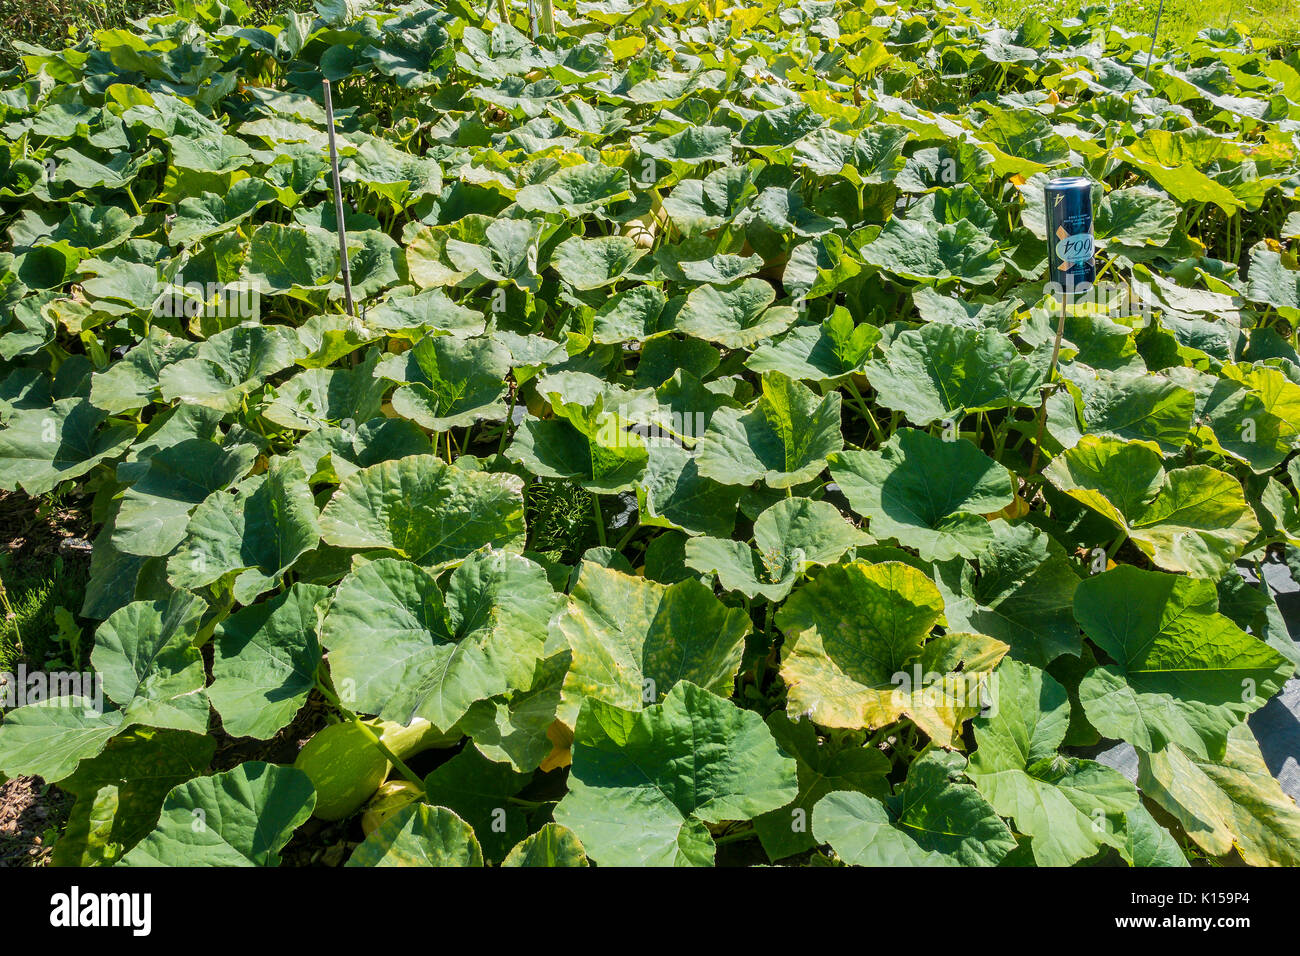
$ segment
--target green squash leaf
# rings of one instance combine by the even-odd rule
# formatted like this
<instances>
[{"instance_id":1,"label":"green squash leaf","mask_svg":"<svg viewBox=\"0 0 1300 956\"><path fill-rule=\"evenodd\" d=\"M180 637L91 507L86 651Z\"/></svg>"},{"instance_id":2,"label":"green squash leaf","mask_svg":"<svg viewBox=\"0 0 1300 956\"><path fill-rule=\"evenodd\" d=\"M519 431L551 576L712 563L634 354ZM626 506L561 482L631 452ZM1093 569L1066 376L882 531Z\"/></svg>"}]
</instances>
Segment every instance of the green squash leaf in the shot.
<instances>
[{"instance_id":1,"label":"green squash leaf","mask_svg":"<svg viewBox=\"0 0 1300 956\"><path fill-rule=\"evenodd\" d=\"M555 822L574 831L592 859L604 866L712 866L716 847L707 825L749 819L789 803L798 793L795 761L782 755L760 717L687 681L675 684L664 701L637 713L588 697L577 720L568 792L555 809Z\"/></svg>"},{"instance_id":2,"label":"green squash leaf","mask_svg":"<svg viewBox=\"0 0 1300 956\"><path fill-rule=\"evenodd\" d=\"M307 820L315 804L315 793L307 774L294 768L250 761L221 774L196 778L174 788L165 798L157 827L123 858L121 866L279 866L279 854L297 827Z\"/></svg>"},{"instance_id":3,"label":"green squash leaf","mask_svg":"<svg viewBox=\"0 0 1300 956\"><path fill-rule=\"evenodd\" d=\"M923 560L946 560L955 556L978 557L992 544L993 533L985 516L999 511L1014 501L1015 493L1012 475L971 443L960 439L949 441L912 429L903 429L893 435L878 451L842 451L831 457L831 474L856 512L870 519L869 530L877 539L894 538L903 546L917 549Z\"/></svg>"},{"instance_id":4,"label":"green squash leaf","mask_svg":"<svg viewBox=\"0 0 1300 956\"><path fill-rule=\"evenodd\" d=\"M485 545L516 551L523 550L524 528L522 483L516 476L468 471L453 467L432 455L415 455L369 466L344 479L320 515L321 535L326 543L342 548L386 550L429 568L458 562Z\"/></svg>"}]
</instances>

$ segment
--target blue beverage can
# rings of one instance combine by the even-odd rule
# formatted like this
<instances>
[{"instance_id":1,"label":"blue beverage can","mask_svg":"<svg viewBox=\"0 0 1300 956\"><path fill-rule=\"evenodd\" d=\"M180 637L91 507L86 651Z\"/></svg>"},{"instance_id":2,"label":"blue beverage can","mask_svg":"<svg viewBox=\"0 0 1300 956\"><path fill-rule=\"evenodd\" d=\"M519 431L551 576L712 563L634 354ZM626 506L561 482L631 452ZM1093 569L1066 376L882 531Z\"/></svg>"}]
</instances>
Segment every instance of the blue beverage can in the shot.
<instances>
[{"instance_id":1,"label":"blue beverage can","mask_svg":"<svg viewBox=\"0 0 1300 956\"><path fill-rule=\"evenodd\" d=\"M1052 178L1045 187L1049 260L1049 281L1058 284L1069 297L1089 290L1096 279L1092 197L1092 182L1084 176Z\"/></svg>"}]
</instances>

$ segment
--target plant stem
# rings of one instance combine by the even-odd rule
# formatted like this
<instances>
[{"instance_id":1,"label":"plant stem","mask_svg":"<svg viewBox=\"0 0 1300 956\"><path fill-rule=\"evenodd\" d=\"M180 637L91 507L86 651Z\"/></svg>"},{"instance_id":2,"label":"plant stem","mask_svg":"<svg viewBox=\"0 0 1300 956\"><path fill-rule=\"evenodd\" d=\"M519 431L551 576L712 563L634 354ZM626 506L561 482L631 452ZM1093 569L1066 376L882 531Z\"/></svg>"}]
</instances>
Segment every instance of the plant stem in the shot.
<instances>
[{"instance_id":1,"label":"plant stem","mask_svg":"<svg viewBox=\"0 0 1300 956\"><path fill-rule=\"evenodd\" d=\"M879 443L883 443L884 439L880 427L874 418L855 384L850 377L846 382L847 386L857 405L867 421L875 440Z\"/></svg>"},{"instance_id":2,"label":"plant stem","mask_svg":"<svg viewBox=\"0 0 1300 956\"><path fill-rule=\"evenodd\" d=\"M1108 547L1106 551L1107 559L1109 561L1113 560L1114 556L1125 541L1127 540L1128 534L1122 531Z\"/></svg>"},{"instance_id":3,"label":"plant stem","mask_svg":"<svg viewBox=\"0 0 1300 956\"><path fill-rule=\"evenodd\" d=\"M629 527L627 531L618 542L615 546L614 550L618 551L622 551L627 545L640 527L639 520L629 522Z\"/></svg>"},{"instance_id":4,"label":"plant stem","mask_svg":"<svg viewBox=\"0 0 1300 956\"><path fill-rule=\"evenodd\" d=\"M593 493L591 497L594 519L598 535L599 543L601 547L606 547L606 540L605 525L599 503L599 496Z\"/></svg>"},{"instance_id":5,"label":"plant stem","mask_svg":"<svg viewBox=\"0 0 1300 956\"><path fill-rule=\"evenodd\" d=\"M748 827L719 836L714 838L714 844L718 846L753 838L756 832L752 825Z\"/></svg>"},{"instance_id":6,"label":"plant stem","mask_svg":"<svg viewBox=\"0 0 1300 956\"><path fill-rule=\"evenodd\" d=\"M995 461L999 461L1005 449L1005 445L1012 413L1009 408L1002 422L994 431L994 446L993 457Z\"/></svg>"},{"instance_id":7,"label":"plant stem","mask_svg":"<svg viewBox=\"0 0 1300 956\"><path fill-rule=\"evenodd\" d=\"M1051 385L1055 376L1067 313L1067 305L1064 293L1062 293L1061 312L1056 333L1047 379L1043 393L1039 411L1039 422L1029 471L1031 475L1036 473L1042 438L1044 432L1046 417L1046 406Z\"/></svg>"},{"instance_id":8,"label":"plant stem","mask_svg":"<svg viewBox=\"0 0 1300 956\"><path fill-rule=\"evenodd\" d=\"M419 787L422 793L424 792L424 781L383 742L370 726L366 724L352 711L343 704L336 695L317 678L316 688L343 716L357 727L369 740L398 770L406 779Z\"/></svg>"}]
</instances>

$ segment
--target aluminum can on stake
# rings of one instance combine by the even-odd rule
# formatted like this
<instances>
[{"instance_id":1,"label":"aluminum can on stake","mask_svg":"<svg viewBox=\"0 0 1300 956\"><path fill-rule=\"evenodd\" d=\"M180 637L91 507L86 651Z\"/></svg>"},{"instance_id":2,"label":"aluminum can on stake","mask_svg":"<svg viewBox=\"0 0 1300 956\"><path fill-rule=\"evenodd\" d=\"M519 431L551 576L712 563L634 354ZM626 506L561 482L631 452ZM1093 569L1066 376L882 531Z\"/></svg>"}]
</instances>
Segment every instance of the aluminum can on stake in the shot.
<instances>
[{"instance_id":1,"label":"aluminum can on stake","mask_svg":"<svg viewBox=\"0 0 1300 956\"><path fill-rule=\"evenodd\" d=\"M1048 235L1049 282L1057 283L1068 297L1090 290L1096 278L1091 181L1084 177L1062 177L1049 180L1045 188Z\"/></svg>"}]
</instances>

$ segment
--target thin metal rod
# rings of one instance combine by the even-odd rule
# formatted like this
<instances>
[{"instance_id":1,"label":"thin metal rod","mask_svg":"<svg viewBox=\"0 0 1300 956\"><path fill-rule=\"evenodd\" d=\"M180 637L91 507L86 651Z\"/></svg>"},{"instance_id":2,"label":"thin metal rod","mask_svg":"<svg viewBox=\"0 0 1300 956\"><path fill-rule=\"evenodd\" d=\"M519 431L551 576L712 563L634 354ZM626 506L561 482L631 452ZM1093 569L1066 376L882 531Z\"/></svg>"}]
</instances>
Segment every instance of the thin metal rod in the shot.
<instances>
[{"instance_id":1,"label":"thin metal rod","mask_svg":"<svg viewBox=\"0 0 1300 956\"><path fill-rule=\"evenodd\" d=\"M1061 303L1061 313L1058 323L1053 350L1046 383L1043 393L1039 411L1039 419L1038 426L1029 473L1031 475L1036 473L1040 448L1045 426L1048 396L1051 389L1058 362L1063 333L1067 315L1067 299L1062 286Z\"/></svg>"},{"instance_id":2,"label":"thin metal rod","mask_svg":"<svg viewBox=\"0 0 1300 956\"><path fill-rule=\"evenodd\" d=\"M1164 5L1164 0L1160 0L1157 15L1154 26L1145 70L1144 71L1144 84L1148 77L1159 27Z\"/></svg>"},{"instance_id":3,"label":"thin metal rod","mask_svg":"<svg viewBox=\"0 0 1300 956\"><path fill-rule=\"evenodd\" d=\"M356 314L352 291L345 225L345 216L342 196L337 149L335 135L335 124L331 93L331 85L329 79L322 79L327 123L330 158L332 171L337 228L339 241L341 270L347 314L355 318Z\"/></svg>"}]
</instances>

